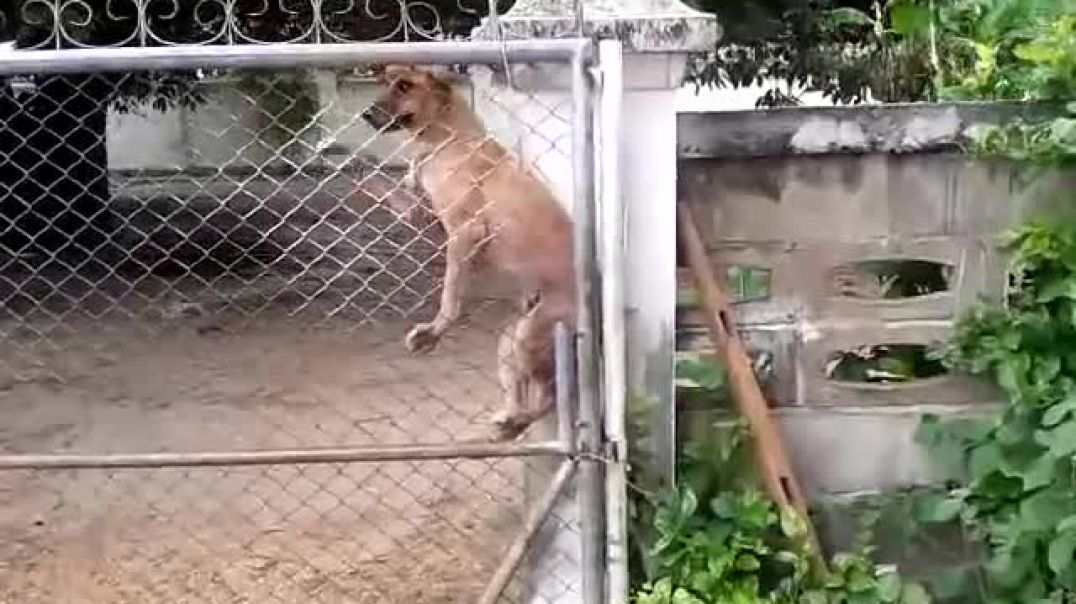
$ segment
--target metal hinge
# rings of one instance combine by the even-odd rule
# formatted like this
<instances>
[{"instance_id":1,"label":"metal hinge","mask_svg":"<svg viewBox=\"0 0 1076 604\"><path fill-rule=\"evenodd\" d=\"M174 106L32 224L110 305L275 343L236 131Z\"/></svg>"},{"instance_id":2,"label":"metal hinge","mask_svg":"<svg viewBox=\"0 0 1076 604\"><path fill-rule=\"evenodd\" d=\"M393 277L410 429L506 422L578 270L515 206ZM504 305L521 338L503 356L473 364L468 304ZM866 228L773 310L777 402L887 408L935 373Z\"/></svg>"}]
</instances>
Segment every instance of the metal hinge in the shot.
<instances>
[{"instance_id":1,"label":"metal hinge","mask_svg":"<svg viewBox=\"0 0 1076 604\"><path fill-rule=\"evenodd\" d=\"M626 448L621 441L613 440L607 440L603 446L603 456L609 463L623 463L625 461L625 456Z\"/></svg>"}]
</instances>

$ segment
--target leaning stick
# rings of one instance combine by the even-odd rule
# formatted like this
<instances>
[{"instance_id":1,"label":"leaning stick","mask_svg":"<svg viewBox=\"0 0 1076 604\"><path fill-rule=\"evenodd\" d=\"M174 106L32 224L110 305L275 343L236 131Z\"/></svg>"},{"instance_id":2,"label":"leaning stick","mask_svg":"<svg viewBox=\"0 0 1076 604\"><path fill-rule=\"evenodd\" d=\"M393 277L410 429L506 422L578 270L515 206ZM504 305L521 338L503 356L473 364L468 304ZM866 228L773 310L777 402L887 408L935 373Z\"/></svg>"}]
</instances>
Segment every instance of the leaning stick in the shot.
<instances>
[{"instance_id":1,"label":"leaning stick","mask_svg":"<svg viewBox=\"0 0 1076 604\"><path fill-rule=\"evenodd\" d=\"M783 508L792 507L806 524L808 544L812 549L817 570L825 571L825 563L814 528L809 517L806 500L792 470L781 436L772 418L754 373L744 345L734 324L727 296L715 275L704 244L690 209L683 202L677 206L679 229L679 241L700 293L700 300L712 343L723 358L733 398L741 414L748 422L752 432L756 458L765 488L774 501Z\"/></svg>"}]
</instances>

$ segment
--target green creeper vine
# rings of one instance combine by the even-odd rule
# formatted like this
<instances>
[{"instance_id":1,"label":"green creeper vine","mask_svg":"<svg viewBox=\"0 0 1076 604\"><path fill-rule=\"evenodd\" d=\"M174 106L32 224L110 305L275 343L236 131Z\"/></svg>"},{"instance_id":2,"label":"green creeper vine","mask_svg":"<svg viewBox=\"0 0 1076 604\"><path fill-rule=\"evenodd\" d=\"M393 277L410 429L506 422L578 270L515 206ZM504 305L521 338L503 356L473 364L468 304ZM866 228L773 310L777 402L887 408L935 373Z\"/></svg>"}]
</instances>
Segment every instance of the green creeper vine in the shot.
<instances>
[{"instance_id":1,"label":"green creeper vine","mask_svg":"<svg viewBox=\"0 0 1076 604\"><path fill-rule=\"evenodd\" d=\"M940 459L955 469L953 488L934 496L921 511L923 520L934 522L960 521L986 548L986 559L979 571L982 602L1076 602L1076 369L1076 225L1032 224L1022 227L1008 238L1005 248L1013 254L1016 283L1007 307L980 307L959 321L952 343L943 351L945 360L953 367L990 378L1000 386L1008 399L999 417L950 425L932 416L925 419L921 432L923 441L945 455Z\"/></svg>"},{"instance_id":2,"label":"green creeper vine","mask_svg":"<svg viewBox=\"0 0 1076 604\"><path fill-rule=\"evenodd\" d=\"M951 367L985 377L998 385L1005 399L1000 413L990 418L944 421L934 415L925 418L919 435L951 479L947 487L929 496L920 507L919 519L928 523L958 523L984 548L984 560L971 569L976 580L953 601L999 603L1076 603L1076 358L1076 224L1038 221L1025 224L1006 236L1002 246L1011 259L1011 287L1004 304L983 304L959 319L951 342L936 355ZM984 130L971 149L980 154L1009 158L1036 175L1041 168L1073 167L1076 159L1076 4L1071 0L956 0L947 7L947 28L963 33L969 55L951 63L941 76L948 94L956 98L1034 101L1043 108L1040 119L1020 119Z\"/></svg>"}]
</instances>

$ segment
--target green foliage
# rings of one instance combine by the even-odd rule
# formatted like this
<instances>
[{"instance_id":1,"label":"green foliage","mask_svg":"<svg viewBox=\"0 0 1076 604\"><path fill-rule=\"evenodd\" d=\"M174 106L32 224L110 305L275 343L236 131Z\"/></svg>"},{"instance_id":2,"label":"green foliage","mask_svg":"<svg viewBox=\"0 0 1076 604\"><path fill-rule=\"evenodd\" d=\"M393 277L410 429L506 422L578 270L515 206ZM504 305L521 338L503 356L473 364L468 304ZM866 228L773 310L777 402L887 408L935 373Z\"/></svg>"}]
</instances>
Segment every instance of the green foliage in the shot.
<instances>
[{"instance_id":1,"label":"green foliage","mask_svg":"<svg viewBox=\"0 0 1076 604\"><path fill-rule=\"evenodd\" d=\"M1035 166L1044 166L1071 167L1076 157L1076 103L1067 103L1063 112L1053 118L1030 122L1024 119L1018 118L1002 125L996 125L985 128L973 142L972 149L980 155L1005 157L1022 162L1028 162Z\"/></svg>"},{"instance_id":2,"label":"green foliage","mask_svg":"<svg viewBox=\"0 0 1076 604\"><path fill-rule=\"evenodd\" d=\"M960 319L951 342L936 355L951 367L988 378L1000 387L1006 402L997 417L945 422L934 416L925 417L918 437L930 447L951 484L918 507L917 518L926 523L958 521L985 548L986 554L962 600L992 602L1076 602L1076 352L1076 225L1030 222L1005 237L1002 247L1012 260L1010 291L1005 305L980 305ZM1034 120L1018 119L983 131L972 148L976 153L1010 158L1030 167L1072 166L1076 151L1076 3L1071 0L953 0L940 15L943 31L959 42L939 73L942 93L950 98L1033 101L1043 104L1043 117Z\"/></svg>"},{"instance_id":3,"label":"green foliage","mask_svg":"<svg viewBox=\"0 0 1076 604\"><path fill-rule=\"evenodd\" d=\"M934 93L930 57L929 14L926 10L926 0L809 0L800 2L751 2L737 3L703 2L698 4L715 11L723 23L731 23L730 30L713 53L699 57L690 65L688 80L699 86L724 86L739 87L762 84L771 78L785 85L767 91L757 102L758 106L783 106L800 104L795 89L820 92L835 103L860 103L872 98L886 102L911 102L932 98ZM765 5L766 11L742 11L736 9L743 5Z\"/></svg>"},{"instance_id":4,"label":"green foliage","mask_svg":"<svg viewBox=\"0 0 1076 604\"><path fill-rule=\"evenodd\" d=\"M681 444L677 464L677 486L650 490L636 486L629 499L632 554L632 576L636 583L632 600L634 604L840 604L920 603L930 601L921 585L903 581L896 572L880 570L870 559L872 550L864 539L853 554L838 554L833 558L831 572L824 577L812 572L805 523L792 512L778 509L760 490L749 445L749 434L742 422L731 420L715 423L705 437L685 439ZM645 434L649 420L647 402L639 398L632 404L629 425L634 449L629 477L634 485L650 485L657 482L647 475L655 470L648 462ZM677 364L679 384L707 392L717 400L727 397L723 371L713 361L691 360Z\"/></svg>"},{"instance_id":5,"label":"green foliage","mask_svg":"<svg viewBox=\"0 0 1076 604\"><path fill-rule=\"evenodd\" d=\"M1045 115L1035 120L1017 119L1003 125L988 128L978 137L973 148L978 153L1005 157L1038 165L1071 165L1076 157L1076 51L1076 0L955 0L938 14L938 26L943 36L953 42L938 75L942 98L958 99L1031 101L1042 104Z\"/></svg>"},{"instance_id":6,"label":"green foliage","mask_svg":"<svg viewBox=\"0 0 1076 604\"><path fill-rule=\"evenodd\" d=\"M979 307L958 322L953 340L939 355L951 366L992 379L1005 392L1007 403L998 417L953 426L927 416L920 432L920 440L934 448L938 457L956 470L951 477L959 480L956 487L938 494L920 509L919 518L925 522L961 521L987 548L988 555L979 572L987 602L1070 602L1076 599L1076 443L1076 226L1030 223L1010 235L1004 245L1013 258L1014 284L1006 307Z\"/></svg>"},{"instance_id":7,"label":"green foliage","mask_svg":"<svg viewBox=\"0 0 1076 604\"><path fill-rule=\"evenodd\" d=\"M942 94L948 98L1047 101L1071 98L1076 85L1076 4L1071 0L953 0L938 11L937 22L939 33L953 41L939 74Z\"/></svg>"},{"instance_id":8,"label":"green foliage","mask_svg":"<svg viewBox=\"0 0 1076 604\"><path fill-rule=\"evenodd\" d=\"M942 99L991 99L1071 102L1076 81L1076 13L1075 0L809 0L805 2L756 1L742 3L701 2L701 6L715 11L726 24L732 19L731 32L716 50L690 64L688 79L697 85L738 87L764 83L770 77L783 83L786 89L770 89L757 101L759 106L798 105L794 88L820 92L835 103L859 103L870 97L883 102L909 102ZM1074 144L1071 122L1052 125L1049 133L1019 135L1019 128L1007 127L1009 138L1042 138L1061 146ZM740 11L742 5L762 5L764 10Z\"/></svg>"}]
</instances>

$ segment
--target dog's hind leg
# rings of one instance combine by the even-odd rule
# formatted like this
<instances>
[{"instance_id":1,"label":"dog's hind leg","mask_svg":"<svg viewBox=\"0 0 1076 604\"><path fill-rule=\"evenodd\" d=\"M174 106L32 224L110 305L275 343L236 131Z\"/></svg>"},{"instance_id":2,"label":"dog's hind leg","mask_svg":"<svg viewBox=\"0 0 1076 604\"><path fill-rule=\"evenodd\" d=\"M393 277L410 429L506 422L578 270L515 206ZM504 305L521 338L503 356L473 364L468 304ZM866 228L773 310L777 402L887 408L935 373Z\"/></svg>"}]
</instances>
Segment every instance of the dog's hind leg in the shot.
<instances>
[{"instance_id":1,"label":"dog's hind leg","mask_svg":"<svg viewBox=\"0 0 1076 604\"><path fill-rule=\"evenodd\" d=\"M555 405L554 380L554 354L553 319L544 312L543 303L539 302L515 324L514 328L502 335L499 346L501 382L505 392L505 405L495 417L494 422L502 439L514 438L523 432L533 423L547 414Z\"/></svg>"},{"instance_id":2,"label":"dog's hind leg","mask_svg":"<svg viewBox=\"0 0 1076 604\"><path fill-rule=\"evenodd\" d=\"M518 321L503 330L498 340L497 353L497 372L503 398L502 406L492 417L491 421L497 428L497 439L509 439L519 434L512 427L524 411L529 393L528 381L522 371L515 350L516 333L518 325Z\"/></svg>"}]
</instances>

